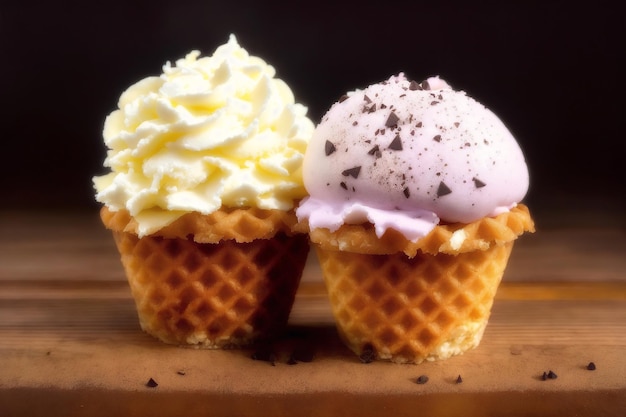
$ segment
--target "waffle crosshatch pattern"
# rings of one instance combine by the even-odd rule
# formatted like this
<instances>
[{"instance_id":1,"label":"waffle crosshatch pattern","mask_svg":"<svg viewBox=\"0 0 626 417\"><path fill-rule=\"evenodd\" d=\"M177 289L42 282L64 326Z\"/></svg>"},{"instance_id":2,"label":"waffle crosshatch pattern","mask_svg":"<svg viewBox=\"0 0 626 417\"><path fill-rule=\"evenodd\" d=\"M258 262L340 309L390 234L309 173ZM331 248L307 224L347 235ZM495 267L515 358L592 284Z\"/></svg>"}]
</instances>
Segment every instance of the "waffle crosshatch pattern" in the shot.
<instances>
[{"instance_id":1,"label":"waffle crosshatch pattern","mask_svg":"<svg viewBox=\"0 0 626 417\"><path fill-rule=\"evenodd\" d=\"M253 342L278 337L287 323L309 250L308 236L302 234L290 236L283 232L275 233L269 238L252 238L256 232L289 218L287 214L262 211L263 216L256 216L257 210L223 211L215 229L205 220L205 227L200 229L211 235L227 223L231 225L230 238L214 243L197 243L193 237L168 237L153 235L140 238L134 233L125 230L132 227L131 217L126 212L113 212L103 209L101 218L113 233L136 305L140 323L143 330L166 343L207 348L223 348L249 345ZM175 236L186 236L190 233L189 224L201 222L201 216L195 215L180 220L163 233Z\"/></svg>"},{"instance_id":2,"label":"waffle crosshatch pattern","mask_svg":"<svg viewBox=\"0 0 626 417\"><path fill-rule=\"evenodd\" d=\"M467 224L451 224L438 226L426 237L414 243L406 240L401 234L388 231L381 239L377 238L371 225L345 225L333 233L324 228L311 231L311 237L317 252L338 330L346 345L359 356L372 349L377 358L403 363L419 363L425 360L443 359L463 353L479 344L490 315L493 300L507 264L515 240L521 233L534 231L534 224L526 206L520 204L509 212Z\"/></svg>"},{"instance_id":3,"label":"waffle crosshatch pattern","mask_svg":"<svg viewBox=\"0 0 626 417\"><path fill-rule=\"evenodd\" d=\"M338 329L341 336L351 350L360 355L366 346L373 348L380 359L390 359L395 362L421 362L428 359L444 359L477 346L487 323L495 294L514 243L510 242L484 251L476 251L453 255L442 254L436 255L419 254L410 259L402 253L390 255L367 255L321 249L317 250Z\"/></svg>"}]
</instances>

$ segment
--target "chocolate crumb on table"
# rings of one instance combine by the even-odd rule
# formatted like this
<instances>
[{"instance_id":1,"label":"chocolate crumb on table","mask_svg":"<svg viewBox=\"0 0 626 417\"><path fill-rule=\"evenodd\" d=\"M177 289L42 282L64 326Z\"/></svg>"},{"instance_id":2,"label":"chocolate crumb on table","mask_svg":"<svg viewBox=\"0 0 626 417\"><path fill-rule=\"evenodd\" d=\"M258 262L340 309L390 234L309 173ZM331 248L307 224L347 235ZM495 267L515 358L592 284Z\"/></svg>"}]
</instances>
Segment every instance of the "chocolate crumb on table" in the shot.
<instances>
[{"instance_id":1,"label":"chocolate crumb on table","mask_svg":"<svg viewBox=\"0 0 626 417\"><path fill-rule=\"evenodd\" d=\"M547 372L544 371L542 377L540 378L544 381L550 379L557 379L558 377L556 373L555 373L551 370L550 370Z\"/></svg>"},{"instance_id":2,"label":"chocolate crumb on table","mask_svg":"<svg viewBox=\"0 0 626 417\"><path fill-rule=\"evenodd\" d=\"M420 375L416 380L416 383L419 384L423 384L427 383L429 379L428 376L424 375Z\"/></svg>"},{"instance_id":3,"label":"chocolate crumb on table","mask_svg":"<svg viewBox=\"0 0 626 417\"><path fill-rule=\"evenodd\" d=\"M586 369L591 371L596 370L596 366L594 362L589 362L589 364L587 365Z\"/></svg>"},{"instance_id":4,"label":"chocolate crumb on table","mask_svg":"<svg viewBox=\"0 0 626 417\"><path fill-rule=\"evenodd\" d=\"M463 380L460 374L459 374L456 380L456 384L459 384L463 382Z\"/></svg>"},{"instance_id":5,"label":"chocolate crumb on table","mask_svg":"<svg viewBox=\"0 0 626 417\"><path fill-rule=\"evenodd\" d=\"M152 378L150 378L146 384L147 387L154 388L158 386L158 383Z\"/></svg>"}]
</instances>

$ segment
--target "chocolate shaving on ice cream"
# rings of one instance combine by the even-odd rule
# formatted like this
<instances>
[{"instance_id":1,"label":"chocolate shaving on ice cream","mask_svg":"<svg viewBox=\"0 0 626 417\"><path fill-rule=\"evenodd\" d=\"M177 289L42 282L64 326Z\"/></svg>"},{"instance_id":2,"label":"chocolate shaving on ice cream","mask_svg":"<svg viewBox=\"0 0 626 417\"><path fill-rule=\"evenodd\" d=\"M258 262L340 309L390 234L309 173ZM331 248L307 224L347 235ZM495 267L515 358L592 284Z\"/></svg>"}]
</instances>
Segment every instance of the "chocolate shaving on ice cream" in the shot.
<instances>
[{"instance_id":1,"label":"chocolate shaving on ice cream","mask_svg":"<svg viewBox=\"0 0 626 417\"><path fill-rule=\"evenodd\" d=\"M326 141L325 146L325 153L327 157L336 151L336 147L335 146L332 142L328 141Z\"/></svg>"},{"instance_id":2,"label":"chocolate shaving on ice cream","mask_svg":"<svg viewBox=\"0 0 626 417\"><path fill-rule=\"evenodd\" d=\"M474 183L476 188L481 188L485 186L486 186L486 184L480 180L474 177L472 179Z\"/></svg>"},{"instance_id":3,"label":"chocolate shaving on ice cream","mask_svg":"<svg viewBox=\"0 0 626 417\"><path fill-rule=\"evenodd\" d=\"M504 124L490 111L462 91L455 91L443 80L433 77L421 83L409 80L402 73L379 83L349 93L349 99L333 104L316 128L304 158L302 174L309 196L303 200L297 210L299 221L307 219L310 229L323 228L334 231L347 222L368 221L373 224L379 237L388 229L394 229L413 242L426 236L439 223L468 223L508 211L523 199L528 189L528 169L519 145ZM361 166L358 176L358 190L348 181L355 178L346 167ZM321 159L331 154L333 159L331 164Z\"/></svg>"},{"instance_id":4,"label":"chocolate shaving on ice cream","mask_svg":"<svg viewBox=\"0 0 626 417\"><path fill-rule=\"evenodd\" d=\"M397 124L399 120L399 117L392 111L388 117L388 118L385 124L386 127L395 127Z\"/></svg>"},{"instance_id":5,"label":"chocolate shaving on ice cream","mask_svg":"<svg viewBox=\"0 0 626 417\"><path fill-rule=\"evenodd\" d=\"M437 197L441 197L449 194L453 192L452 191L443 181L441 183L440 181L437 191Z\"/></svg>"},{"instance_id":6,"label":"chocolate shaving on ice cream","mask_svg":"<svg viewBox=\"0 0 626 417\"><path fill-rule=\"evenodd\" d=\"M361 168L361 166L357 166L352 168L344 170L342 173L343 176L351 176L356 179L357 178L358 178Z\"/></svg>"},{"instance_id":7,"label":"chocolate shaving on ice cream","mask_svg":"<svg viewBox=\"0 0 626 417\"><path fill-rule=\"evenodd\" d=\"M380 158L382 155L380 151L379 145L375 145L373 148L368 151L368 155L372 155L376 157L376 158Z\"/></svg>"},{"instance_id":8,"label":"chocolate shaving on ice cream","mask_svg":"<svg viewBox=\"0 0 626 417\"><path fill-rule=\"evenodd\" d=\"M402 142L402 141L399 135L396 135L393 140L388 147L388 149L394 150L396 151L400 151L403 149Z\"/></svg>"}]
</instances>

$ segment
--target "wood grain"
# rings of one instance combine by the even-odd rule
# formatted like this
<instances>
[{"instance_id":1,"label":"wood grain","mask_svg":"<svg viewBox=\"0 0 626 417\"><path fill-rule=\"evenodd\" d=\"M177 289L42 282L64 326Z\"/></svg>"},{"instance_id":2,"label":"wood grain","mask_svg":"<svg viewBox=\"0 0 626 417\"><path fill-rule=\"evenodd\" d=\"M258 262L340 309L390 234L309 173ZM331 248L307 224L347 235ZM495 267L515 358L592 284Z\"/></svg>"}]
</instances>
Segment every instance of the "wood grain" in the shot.
<instances>
[{"instance_id":1,"label":"wood grain","mask_svg":"<svg viewBox=\"0 0 626 417\"><path fill-rule=\"evenodd\" d=\"M456 358L418 365L402 365L380 362L364 365L343 346L334 328L332 315L315 257L311 256L292 312L289 329L273 349L278 356L275 366L249 358L255 350L205 351L163 345L140 331L132 299L113 242L93 213L81 214L0 213L0 415L200 415L415 415L415 410L434 415L618 415L626 409L626 234L621 229L545 229L519 240L495 301L489 325L480 347ZM286 364L293 349L304 347L315 353L312 363ZM559 377L545 382L540 376L552 369ZM419 375L429 375L428 383L420 386L414 382ZM160 384L152 389L144 384L152 377ZM598 366L594 372L585 369L590 360ZM464 383L455 383L460 374Z\"/></svg>"}]
</instances>

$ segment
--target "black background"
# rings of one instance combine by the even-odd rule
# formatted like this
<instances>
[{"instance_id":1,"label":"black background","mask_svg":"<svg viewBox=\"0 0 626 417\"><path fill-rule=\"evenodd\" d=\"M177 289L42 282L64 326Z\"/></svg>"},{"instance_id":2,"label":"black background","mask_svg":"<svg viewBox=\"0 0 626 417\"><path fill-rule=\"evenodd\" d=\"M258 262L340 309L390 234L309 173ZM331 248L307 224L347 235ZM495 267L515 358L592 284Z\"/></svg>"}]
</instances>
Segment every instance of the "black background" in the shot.
<instances>
[{"instance_id":1,"label":"black background","mask_svg":"<svg viewBox=\"0 0 626 417\"><path fill-rule=\"evenodd\" d=\"M18 5L0 4L0 79L2 84L0 168L1 208L13 210L28 209L55 210L96 209L90 177L104 173L102 166L105 151L101 135L104 117L115 108L120 92L146 75L158 75L164 62L177 60L194 48L208 56L234 32L243 48L271 63L296 94L296 100L308 106L310 115L315 122L344 91L361 88L402 71L417 81L437 74L492 109L510 128L525 152L531 173L531 189L526 200L540 220L558 211L563 219L622 219L626 173L624 121L624 17L610 1L578 6L572 1L544 2L533 6L530 2L380 2L355 6L340 2L290 2L279 5L261 1L179 1L167 3L114 0L103 2L22 2Z\"/></svg>"}]
</instances>

